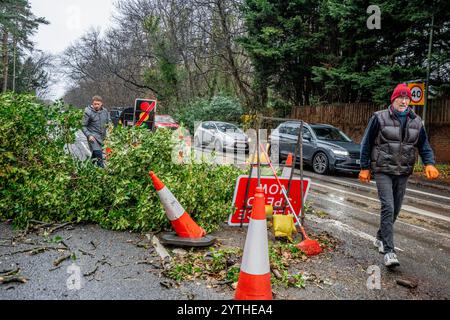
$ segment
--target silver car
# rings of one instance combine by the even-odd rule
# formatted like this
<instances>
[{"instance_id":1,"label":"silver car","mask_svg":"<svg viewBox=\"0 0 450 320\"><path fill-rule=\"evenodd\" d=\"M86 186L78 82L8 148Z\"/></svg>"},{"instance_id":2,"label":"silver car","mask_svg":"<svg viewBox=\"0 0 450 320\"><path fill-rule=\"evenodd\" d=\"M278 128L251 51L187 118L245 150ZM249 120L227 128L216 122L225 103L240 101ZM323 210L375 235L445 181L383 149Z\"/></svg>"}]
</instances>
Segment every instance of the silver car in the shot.
<instances>
[{"instance_id":1,"label":"silver car","mask_svg":"<svg viewBox=\"0 0 450 320\"><path fill-rule=\"evenodd\" d=\"M234 151L243 150L248 154L249 148L249 138L242 130L235 125L230 123L213 121L207 121L200 124L197 129L194 136L194 143L196 147L205 147L220 151L232 150Z\"/></svg>"}]
</instances>

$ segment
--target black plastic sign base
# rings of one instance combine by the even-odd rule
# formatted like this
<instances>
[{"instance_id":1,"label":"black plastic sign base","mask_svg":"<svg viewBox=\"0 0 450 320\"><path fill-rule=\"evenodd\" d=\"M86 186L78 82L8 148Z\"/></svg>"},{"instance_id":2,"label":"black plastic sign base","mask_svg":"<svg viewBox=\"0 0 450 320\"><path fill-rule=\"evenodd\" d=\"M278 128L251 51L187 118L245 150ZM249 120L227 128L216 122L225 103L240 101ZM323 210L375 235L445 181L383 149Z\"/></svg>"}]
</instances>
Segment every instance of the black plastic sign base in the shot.
<instances>
[{"instance_id":1,"label":"black plastic sign base","mask_svg":"<svg viewBox=\"0 0 450 320\"><path fill-rule=\"evenodd\" d=\"M163 233L161 236L161 240L163 244L176 246L189 247L206 247L210 246L214 244L216 240L216 238L210 235L207 235L201 238L184 238L178 237L176 233L172 232L170 233Z\"/></svg>"}]
</instances>

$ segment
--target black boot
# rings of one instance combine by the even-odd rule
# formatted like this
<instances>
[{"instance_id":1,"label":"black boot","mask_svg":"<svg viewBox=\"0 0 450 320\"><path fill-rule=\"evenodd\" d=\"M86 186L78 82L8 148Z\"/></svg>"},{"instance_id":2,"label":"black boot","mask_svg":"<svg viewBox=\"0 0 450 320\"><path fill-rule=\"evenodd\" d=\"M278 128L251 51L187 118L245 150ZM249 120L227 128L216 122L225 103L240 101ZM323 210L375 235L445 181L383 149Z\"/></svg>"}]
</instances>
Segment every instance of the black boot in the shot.
<instances>
[{"instance_id":1,"label":"black boot","mask_svg":"<svg viewBox=\"0 0 450 320\"><path fill-rule=\"evenodd\" d=\"M103 155L102 151L98 150L94 150L92 154L92 160L93 158L95 163L96 161L97 166L101 168L104 168Z\"/></svg>"}]
</instances>

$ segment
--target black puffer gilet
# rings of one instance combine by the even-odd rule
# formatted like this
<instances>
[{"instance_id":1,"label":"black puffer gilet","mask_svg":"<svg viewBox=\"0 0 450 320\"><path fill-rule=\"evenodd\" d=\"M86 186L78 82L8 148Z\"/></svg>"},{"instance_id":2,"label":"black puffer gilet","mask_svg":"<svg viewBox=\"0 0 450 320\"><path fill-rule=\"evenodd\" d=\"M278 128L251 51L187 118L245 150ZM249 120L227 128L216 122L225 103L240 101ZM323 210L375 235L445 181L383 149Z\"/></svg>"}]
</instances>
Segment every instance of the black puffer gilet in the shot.
<instances>
[{"instance_id":1,"label":"black puffer gilet","mask_svg":"<svg viewBox=\"0 0 450 320\"><path fill-rule=\"evenodd\" d=\"M390 108L374 113L380 125L380 129L371 153L371 165L373 173L382 173L394 175L412 175L416 157L416 147L419 137L420 131L422 127L422 119L410 110L406 121L406 129L403 131L399 120L394 113L391 106Z\"/></svg>"}]
</instances>

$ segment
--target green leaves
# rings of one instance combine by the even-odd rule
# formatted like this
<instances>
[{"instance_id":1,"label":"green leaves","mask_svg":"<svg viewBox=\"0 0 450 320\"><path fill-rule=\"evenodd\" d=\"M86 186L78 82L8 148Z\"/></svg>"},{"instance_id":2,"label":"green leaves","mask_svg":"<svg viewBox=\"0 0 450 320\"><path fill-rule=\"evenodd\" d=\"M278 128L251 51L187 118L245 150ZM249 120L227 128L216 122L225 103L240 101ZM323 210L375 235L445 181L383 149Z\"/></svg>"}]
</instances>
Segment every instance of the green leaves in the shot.
<instances>
[{"instance_id":1,"label":"green leaves","mask_svg":"<svg viewBox=\"0 0 450 320\"><path fill-rule=\"evenodd\" d=\"M139 128L116 128L106 143L113 150L106 170L99 169L89 162L77 162L63 152L63 145L74 140L74 133L79 127L82 114L77 110L67 108L60 103L53 106L41 106L32 96L2 95L0 102L0 218L13 218L16 226L24 227L30 219L43 221L86 222L99 223L102 227L115 230L160 231L171 227L148 173L152 169L172 192L196 222L209 232L218 228L219 224L225 221L231 210L232 195L236 179L242 172L232 166L217 166L204 163L179 165L172 162L172 148L179 141L178 136L172 137L173 131L159 130L155 133Z\"/></svg>"},{"instance_id":2,"label":"green leaves","mask_svg":"<svg viewBox=\"0 0 450 320\"><path fill-rule=\"evenodd\" d=\"M198 99L184 106L180 107L177 118L181 122L188 127L193 135L195 127L194 129L195 122L205 121L214 119L215 121L238 122L243 113L243 109L238 100L223 94L214 96L212 99Z\"/></svg>"},{"instance_id":3,"label":"green leaves","mask_svg":"<svg viewBox=\"0 0 450 320\"><path fill-rule=\"evenodd\" d=\"M384 0L376 2L381 12L381 29L368 29L366 20L371 16L367 11L370 2L354 0L336 0L316 1L304 0L288 1L266 0L244 0L242 10L246 33L239 41L252 59L255 72L254 85L263 97L268 94L267 100L281 98L291 105L307 105L333 103L366 102L387 103L394 87L397 83L417 79L425 79L428 48L418 44L428 44L430 32L431 17L433 12L435 17L431 62L431 82L438 95L444 95L448 89L445 85L449 82L449 55L448 44L450 40L450 34L448 26L450 6L448 1L434 1L432 5L424 5L424 1L409 1L407 10L398 10L404 6L404 1ZM262 109L268 106L262 99Z\"/></svg>"}]
</instances>

